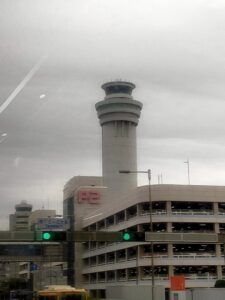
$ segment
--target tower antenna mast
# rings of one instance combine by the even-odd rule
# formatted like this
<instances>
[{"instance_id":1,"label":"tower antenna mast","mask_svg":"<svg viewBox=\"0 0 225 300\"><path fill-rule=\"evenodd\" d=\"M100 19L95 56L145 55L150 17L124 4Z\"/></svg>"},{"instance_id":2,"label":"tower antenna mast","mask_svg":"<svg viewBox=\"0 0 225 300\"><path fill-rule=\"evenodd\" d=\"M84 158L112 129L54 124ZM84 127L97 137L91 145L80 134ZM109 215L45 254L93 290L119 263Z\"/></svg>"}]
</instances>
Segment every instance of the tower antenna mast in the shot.
<instances>
[{"instance_id":1,"label":"tower antenna mast","mask_svg":"<svg viewBox=\"0 0 225 300\"><path fill-rule=\"evenodd\" d=\"M190 185L190 164L189 159L188 157L187 161L183 162L187 164L188 180L188 184Z\"/></svg>"}]
</instances>

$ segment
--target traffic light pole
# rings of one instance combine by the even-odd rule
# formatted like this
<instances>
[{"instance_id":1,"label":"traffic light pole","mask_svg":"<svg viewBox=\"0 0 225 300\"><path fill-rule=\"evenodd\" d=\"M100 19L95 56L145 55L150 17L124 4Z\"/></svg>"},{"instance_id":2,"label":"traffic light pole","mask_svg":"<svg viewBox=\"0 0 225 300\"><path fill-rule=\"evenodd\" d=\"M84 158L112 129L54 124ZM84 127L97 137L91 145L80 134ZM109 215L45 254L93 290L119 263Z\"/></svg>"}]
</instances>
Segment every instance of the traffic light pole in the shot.
<instances>
[{"instance_id":1,"label":"traffic light pole","mask_svg":"<svg viewBox=\"0 0 225 300\"><path fill-rule=\"evenodd\" d=\"M9 245L16 242L23 242L24 245L36 244L41 243L41 245L48 245L53 242L55 244L61 244L61 242L84 242L88 241L111 242L133 242L135 241L140 242L140 241L157 243L160 242L189 243L208 243L217 244L215 243L224 244L225 242L225 234L209 233L187 233L147 232L140 232L104 231L94 231L96 232L78 231L71 230L66 232L66 234L62 234L62 231L54 231L53 239L47 240L43 239L43 231L26 231L22 232L4 231L0 231L0 247L2 242L3 246L7 243ZM49 231L50 235L53 231ZM60 241L59 237L63 238ZM45 234L48 231L44 231Z\"/></svg>"}]
</instances>

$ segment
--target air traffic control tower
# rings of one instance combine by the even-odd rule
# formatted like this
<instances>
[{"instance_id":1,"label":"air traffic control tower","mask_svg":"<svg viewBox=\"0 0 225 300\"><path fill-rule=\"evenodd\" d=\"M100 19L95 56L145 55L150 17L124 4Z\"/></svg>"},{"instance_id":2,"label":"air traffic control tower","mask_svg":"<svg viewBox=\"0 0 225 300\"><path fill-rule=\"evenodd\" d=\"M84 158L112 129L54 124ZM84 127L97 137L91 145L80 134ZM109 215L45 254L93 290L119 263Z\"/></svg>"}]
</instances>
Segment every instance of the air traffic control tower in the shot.
<instances>
[{"instance_id":1,"label":"air traffic control tower","mask_svg":"<svg viewBox=\"0 0 225 300\"><path fill-rule=\"evenodd\" d=\"M125 176L123 174L119 174L119 170L128 170L137 171L137 156L136 135L136 131L142 107L142 103L133 99L132 95L132 91L135 87L134 83L122 81L114 81L103 84L102 87L106 94L104 100L96 103L96 108L102 129L102 165L103 185L107 187L111 196L120 197L129 191L137 187L137 174L129 174Z\"/></svg>"}]
</instances>

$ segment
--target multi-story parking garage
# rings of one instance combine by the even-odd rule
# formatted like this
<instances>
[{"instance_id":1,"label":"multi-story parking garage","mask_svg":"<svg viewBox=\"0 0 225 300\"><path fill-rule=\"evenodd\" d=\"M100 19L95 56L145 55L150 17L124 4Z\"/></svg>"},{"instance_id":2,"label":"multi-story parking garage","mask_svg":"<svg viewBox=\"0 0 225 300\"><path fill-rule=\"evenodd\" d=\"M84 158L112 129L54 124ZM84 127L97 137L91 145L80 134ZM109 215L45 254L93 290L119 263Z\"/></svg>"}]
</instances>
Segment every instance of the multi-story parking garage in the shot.
<instances>
[{"instance_id":1,"label":"multi-story parking garage","mask_svg":"<svg viewBox=\"0 0 225 300\"><path fill-rule=\"evenodd\" d=\"M73 230L104 231L150 231L150 197L152 205L152 228L154 232L176 232L217 233L225 231L225 187L209 186L175 185L151 185L149 198L149 186L137 187L137 174L120 174L119 170L128 170L137 171L136 142L136 129L143 104L133 99L131 90L135 87L132 83L117 81L115 82L107 83L102 86L106 94L104 100L97 103L96 108L102 129L102 154L103 172L102 177L74 177L65 185L64 194L64 214L71 217ZM110 242L93 242L77 243L72 247L71 260L69 264L69 270L74 278L75 284L90 289L94 295L104 297L106 286L115 285L148 285L152 283L152 269L154 270L155 284L169 287L171 275L185 275L187 287L209 287L214 285L216 279L225 278L225 272L223 252L223 245L197 243L193 244L163 243L131 242L111 243ZM151 257L153 252L153 262Z\"/></svg>"},{"instance_id":2,"label":"multi-story parking garage","mask_svg":"<svg viewBox=\"0 0 225 300\"><path fill-rule=\"evenodd\" d=\"M223 232L225 227L225 187L168 185L153 185L151 188L153 209L152 213L153 219L153 232L217 233ZM114 243L91 242L84 243L83 262L83 281L85 286L92 290L100 290L111 284L151 284L151 246L148 242L136 243ZM223 250L223 245L217 244L182 244L172 243L153 243L155 284L170 287L169 277L173 275L185 275L187 287L205 287L214 286L216 280L225 277L225 272ZM149 206L147 185L138 188L126 197L125 204L106 210L103 215L95 217L95 223L88 219L84 224L84 229L91 231L101 230L118 231L124 230L149 231Z\"/></svg>"}]
</instances>

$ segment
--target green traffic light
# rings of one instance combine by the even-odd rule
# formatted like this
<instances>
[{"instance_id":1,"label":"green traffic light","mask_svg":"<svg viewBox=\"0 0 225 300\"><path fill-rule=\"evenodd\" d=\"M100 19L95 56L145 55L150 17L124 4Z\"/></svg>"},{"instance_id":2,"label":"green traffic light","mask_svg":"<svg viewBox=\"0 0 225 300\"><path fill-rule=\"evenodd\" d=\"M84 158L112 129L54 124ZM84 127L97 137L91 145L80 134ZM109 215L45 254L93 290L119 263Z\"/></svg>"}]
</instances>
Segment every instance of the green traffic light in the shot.
<instances>
[{"instance_id":1,"label":"green traffic light","mask_svg":"<svg viewBox=\"0 0 225 300\"><path fill-rule=\"evenodd\" d=\"M42 235L43 240L50 240L51 238L51 233L47 232L44 232Z\"/></svg>"},{"instance_id":2,"label":"green traffic light","mask_svg":"<svg viewBox=\"0 0 225 300\"><path fill-rule=\"evenodd\" d=\"M131 239L131 234L129 233L124 233L123 236L123 240L128 241Z\"/></svg>"}]
</instances>

